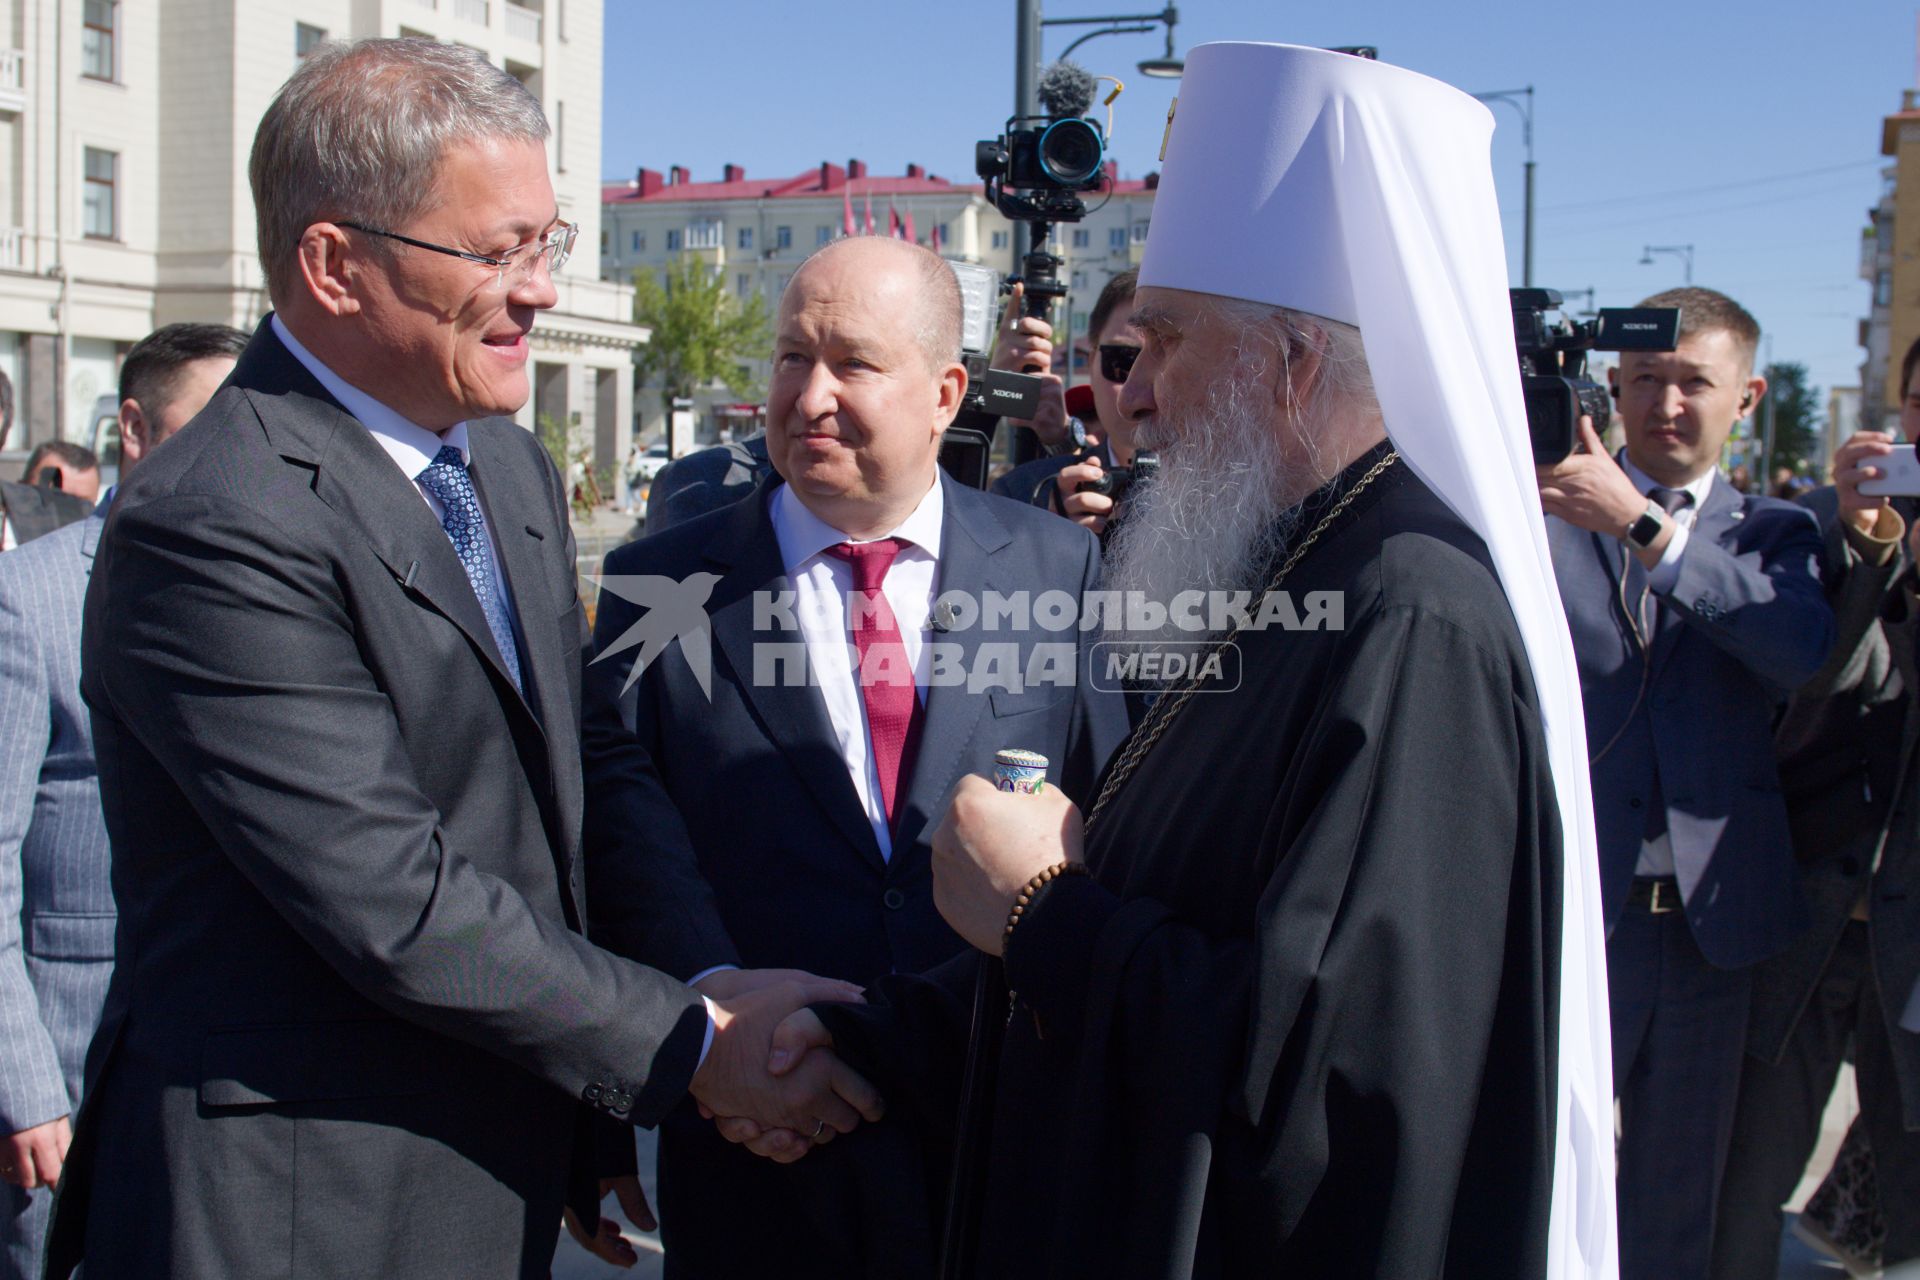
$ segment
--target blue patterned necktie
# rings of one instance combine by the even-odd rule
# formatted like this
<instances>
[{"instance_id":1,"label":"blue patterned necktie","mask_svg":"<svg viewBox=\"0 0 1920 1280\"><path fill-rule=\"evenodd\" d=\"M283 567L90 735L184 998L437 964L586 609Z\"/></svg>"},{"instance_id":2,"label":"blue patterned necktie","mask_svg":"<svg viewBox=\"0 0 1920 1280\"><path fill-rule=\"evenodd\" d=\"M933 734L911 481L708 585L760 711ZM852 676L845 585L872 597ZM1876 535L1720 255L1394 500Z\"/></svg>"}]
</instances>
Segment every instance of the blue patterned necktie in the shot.
<instances>
[{"instance_id":1,"label":"blue patterned necktie","mask_svg":"<svg viewBox=\"0 0 1920 1280\"><path fill-rule=\"evenodd\" d=\"M522 688L519 657L508 606L495 575L482 510L460 449L445 445L417 478L418 484L440 502L443 511L442 522L480 604L504 664L517 689Z\"/></svg>"}]
</instances>

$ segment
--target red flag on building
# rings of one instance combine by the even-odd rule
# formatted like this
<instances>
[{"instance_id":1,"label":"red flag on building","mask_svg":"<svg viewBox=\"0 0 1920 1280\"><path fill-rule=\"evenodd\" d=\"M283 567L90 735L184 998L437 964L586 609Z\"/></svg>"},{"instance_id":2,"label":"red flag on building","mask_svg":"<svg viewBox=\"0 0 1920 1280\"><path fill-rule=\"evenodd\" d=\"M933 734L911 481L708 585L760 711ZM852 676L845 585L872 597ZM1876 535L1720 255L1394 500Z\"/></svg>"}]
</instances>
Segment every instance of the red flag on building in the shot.
<instances>
[{"instance_id":1,"label":"red flag on building","mask_svg":"<svg viewBox=\"0 0 1920 1280\"><path fill-rule=\"evenodd\" d=\"M850 237L857 234L855 221L850 199L850 182L843 186L843 235Z\"/></svg>"},{"instance_id":2,"label":"red flag on building","mask_svg":"<svg viewBox=\"0 0 1920 1280\"><path fill-rule=\"evenodd\" d=\"M871 194L870 188L865 195L865 234L870 235L874 234L874 227Z\"/></svg>"},{"instance_id":3,"label":"red flag on building","mask_svg":"<svg viewBox=\"0 0 1920 1280\"><path fill-rule=\"evenodd\" d=\"M913 216L909 205L905 214L903 228L904 233L903 238L912 243L917 243L917 238Z\"/></svg>"},{"instance_id":4,"label":"red flag on building","mask_svg":"<svg viewBox=\"0 0 1920 1280\"><path fill-rule=\"evenodd\" d=\"M891 198L889 198L889 229L888 233L891 238L902 238L902 225L897 211Z\"/></svg>"},{"instance_id":5,"label":"red flag on building","mask_svg":"<svg viewBox=\"0 0 1920 1280\"><path fill-rule=\"evenodd\" d=\"M936 222L931 228L929 236L929 246L934 253L940 253L943 247L942 243L941 224Z\"/></svg>"}]
</instances>

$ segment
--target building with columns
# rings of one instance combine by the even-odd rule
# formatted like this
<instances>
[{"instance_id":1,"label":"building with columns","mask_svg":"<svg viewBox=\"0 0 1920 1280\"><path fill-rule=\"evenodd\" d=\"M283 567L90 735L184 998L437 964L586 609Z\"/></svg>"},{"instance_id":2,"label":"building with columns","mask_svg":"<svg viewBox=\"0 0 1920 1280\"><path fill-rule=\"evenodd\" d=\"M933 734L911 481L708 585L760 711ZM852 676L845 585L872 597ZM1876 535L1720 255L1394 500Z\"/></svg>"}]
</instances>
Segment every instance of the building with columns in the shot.
<instances>
[{"instance_id":1,"label":"building with columns","mask_svg":"<svg viewBox=\"0 0 1920 1280\"><path fill-rule=\"evenodd\" d=\"M556 280L561 301L533 330L534 399L520 416L530 428L541 413L567 425L603 466L622 456L630 429L632 350L646 335L631 322L631 288L600 280L590 249L600 238L599 163L602 71L602 0L0 0L0 366L15 383L20 418L3 447L10 457L54 435L88 444L94 399L116 387L118 360L130 344L160 324L193 319L254 328L267 310L246 165L257 120L301 57L321 41L408 34L470 46L517 77L539 97L554 131L549 150L561 217L581 224L580 250Z\"/></svg>"},{"instance_id":2,"label":"building with columns","mask_svg":"<svg viewBox=\"0 0 1920 1280\"><path fill-rule=\"evenodd\" d=\"M695 180L687 167L638 168L632 179L605 181L599 249L602 279L630 283L638 270L661 273L681 255L696 254L724 279L740 302L773 308L799 264L818 248L845 234L850 213L855 233L889 234L892 215L912 224L912 238L956 261L987 265L1006 274L1015 271L1012 226L985 198L980 183L955 183L910 163L901 175L874 175L863 161L854 158L843 165L830 160L788 176L751 178L740 165L722 164L717 180ZM1145 242L1157 174L1143 180L1114 180L1110 191L1087 195L1088 217L1057 229L1053 247L1063 260L1060 279L1069 285L1068 311L1076 373L1085 371L1087 314L1109 277L1136 265ZM696 438L704 444L726 429L742 436L758 429L760 405L738 403L730 390L716 385L695 396ZM654 440L665 434L664 413L657 390L647 388L634 401L643 439ZM763 360L752 371L763 387L769 363Z\"/></svg>"}]
</instances>

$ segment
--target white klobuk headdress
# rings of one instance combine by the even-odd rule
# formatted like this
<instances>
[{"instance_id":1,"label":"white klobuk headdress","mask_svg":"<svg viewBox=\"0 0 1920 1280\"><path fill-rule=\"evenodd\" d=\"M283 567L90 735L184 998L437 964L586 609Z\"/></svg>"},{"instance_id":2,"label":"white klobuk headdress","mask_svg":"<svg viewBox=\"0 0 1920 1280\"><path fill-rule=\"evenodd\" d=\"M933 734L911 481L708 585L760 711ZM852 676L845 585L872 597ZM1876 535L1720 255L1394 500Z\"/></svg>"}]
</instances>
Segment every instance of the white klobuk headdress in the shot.
<instances>
[{"instance_id":1,"label":"white klobuk headdress","mask_svg":"<svg viewBox=\"0 0 1920 1280\"><path fill-rule=\"evenodd\" d=\"M1585 732L1575 659L1549 555L1522 399L1503 244L1489 155L1493 119L1485 106L1455 88L1404 69L1326 50L1257 43L1214 43L1190 52L1169 132L1139 283L1288 307L1359 327L1388 435L1408 466L1486 542L1517 621L1537 685L1558 795L1565 856L1559 1014L1557 1135L1548 1274L1554 1280L1610 1280L1616 1273L1613 1113L1604 935Z\"/></svg>"}]
</instances>

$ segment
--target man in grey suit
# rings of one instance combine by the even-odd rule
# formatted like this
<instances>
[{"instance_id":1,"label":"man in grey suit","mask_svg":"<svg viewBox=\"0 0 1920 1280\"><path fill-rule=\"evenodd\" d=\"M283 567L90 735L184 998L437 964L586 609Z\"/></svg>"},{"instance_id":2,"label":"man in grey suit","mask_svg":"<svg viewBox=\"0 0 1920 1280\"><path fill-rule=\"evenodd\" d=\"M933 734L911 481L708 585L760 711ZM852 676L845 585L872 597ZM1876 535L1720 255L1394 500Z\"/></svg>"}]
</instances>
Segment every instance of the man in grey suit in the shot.
<instances>
[{"instance_id":1,"label":"man in grey suit","mask_svg":"<svg viewBox=\"0 0 1920 1280\"><path fill-rule=\"evenodd\" d=\"M1675 352L1626 352L1613 376L1627 446L1618 460L1608 456L1589 423L1583 424L1584 450L1539 473L1551 553L1580 668L1606 919L1614 1085L1623 1116L1617 1184L1622 1280L1699 1280L1707 1274L1714 1208L1731 1129L1754 965L1786 948L1808 925L1771 746L1777 704L1818 669L1833 643L1834 623L1817 575L1821 533L1809 513L1786 502L1740 495L1715 469L1734 423L1758 403L1766 382L1752 370L1759 328L1745 310L1717 291L1690 287L1654 296L1641 305L1681 308L1680 338Z\"/></svg>"},{"instance_id":2,"label":"man in grey suit","mask_svg":"<svg viewBox=\"0 0 1920 1280\"><path fill-rule=\"evenodd\" d=\"M1793 698L1776 736L1796 852L1814 923L1806 935L1758 969L1739 1102L1714 1248L1715 1280L1771 1278L1777 1265L1782 1209L1806 1167L1843 1057L1849 1046L1886 1234L1880 1259L1887 1267L1920 1258L1920 1033L1899 1026L1907 990L1920 978L1920 843L1913 824L1920 717L1914 710L1920 675L1916 662L1915 548L1920 542L1920 500L1862 495L1860 484L1881 474L1895 437L1863 430L1840 447L1833 462L1834 484L1804 498L1824 529L1824 580L1838 620L1839 638L1829 662ZM1909 442L1920 436L1920 341L1902 360L1902 427Z\"/></svg>"},{"instance_id":3,"label":"man in grey suit","mask_svg":"<svg viewBox=\"0 0 1920 1280\"><path fill-rule=\"evenodd\" d=\"M52 1194L71 1139L69 1117L80 1099L83 1056L95 1029L112 967L114 908L109 882L108 847L89 722L79 691L82 604L111 493L92 517L56 531L0 561L0 1130L10 1135L0 1147L0 1179L8 1185L0 1235L6 1251L0 1275L21 1280L36 1275ZM202 408L245 348L246 335L224 325L176 324L150 334L127 353L119 378L123 476Z\"/></svg>"},{"instance_id":4,"label":"man in grey suit","mask_svg":"<svg viewBox=\"0 0 1920 1280\"><path fill-rule=\"evenodd\" d=\"M597 1224L596 1140L604 1128L653 1123L688 1092L721 1115L738 1107L823 1137L880 1114L872 1091L836 1062L791 1089L764 1072L773 1022L834 982L742 984L718 1000L584 939L579 694L585 644L565 495L553 465L530 434L498 419L525 404L530 332L575 237L557 213L538 101L472 49L401 38L311 53L262 117L249 167L273 311L207 409L115 495L87 596L81 680L92 718L118 913L116 960L47 1244L49 1276L267 1276L546 1277L564 1207ZM670 896L699 889L661 865L636 890Z\"/></svg>"}]
</instances>

